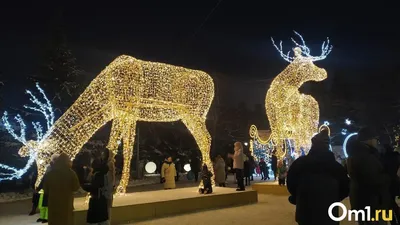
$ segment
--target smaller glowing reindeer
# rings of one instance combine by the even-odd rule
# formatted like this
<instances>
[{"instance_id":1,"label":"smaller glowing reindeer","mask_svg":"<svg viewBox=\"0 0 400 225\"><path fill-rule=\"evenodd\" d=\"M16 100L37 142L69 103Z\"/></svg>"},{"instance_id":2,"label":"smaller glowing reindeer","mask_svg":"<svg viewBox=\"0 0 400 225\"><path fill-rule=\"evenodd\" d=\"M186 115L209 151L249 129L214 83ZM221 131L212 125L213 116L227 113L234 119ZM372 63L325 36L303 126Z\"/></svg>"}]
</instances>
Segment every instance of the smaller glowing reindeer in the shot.
<instances>
[{"instance_id":1,"label":"smaller glowing reindeer","mask_svg":"<svg viewBox=\"0 0 400 225\"><path fill-rule=\"evenodd\" d=\"M26 124L22 118L18 113L14 118L18 124L20 129L19 136L15 131L13 127L10 123L8 119L8 113L6 110L4 113L2 119L3 124L10 135L16 140L23 144L23 147L20 149L19 154L20 156L25 157L30 156L26 164L23 168L19 169L4 164L0 164L0 170L10 171L5 173L0 173L0 182L3 180L7 180L20 179L28 170L33 164L36 161L39 169L43 161L37 159L38 154L36 146L46 139L54 122L54 113L53 109L49 100L42 89L40 87L38 83L36 86L45 101L46 102L41 102L31 91L27 90L26 93L30 95L30 101L36 106L30 106L24 105L24 108L39 112L44 115L46 120L46 124L47 132L43 132L43 128L39 122L31 122L36 132L36 141L32 140L28 141L26 139Z\"/></svg>"},{"instance_id":2,"label":"smaller glowing reindeer","mask_svg":"<svg viewBox=\"0 0 400 225\"><path fill-rule=\"evenodd\" d=\"M310 51L301 35L296 32L294 33L300 37L302 44L297 43L292 37L292 40L296 47L293 49L294 53L294 57L290 56L290 51L285 55L282 50L282 40L279 48L271 37L273 44L284 60L290 63L273 81L267 93L265 103L266 110L272 133L271 137L274 143L283 143L284 140L290 139L294 140L296 146L296 150L300 150L301 147L308 149L311 144L311 136L318 131L319 117L319 107L318 103L312 96L303 94L299 92L299 88L307 81L314 81L319 82L327 79L327 71L314 65L313 61L323 60L331 52L332 48L329 44L329 39L322 44L322 52L320 56L311 56Z\"/></svg>"}]
</instances>

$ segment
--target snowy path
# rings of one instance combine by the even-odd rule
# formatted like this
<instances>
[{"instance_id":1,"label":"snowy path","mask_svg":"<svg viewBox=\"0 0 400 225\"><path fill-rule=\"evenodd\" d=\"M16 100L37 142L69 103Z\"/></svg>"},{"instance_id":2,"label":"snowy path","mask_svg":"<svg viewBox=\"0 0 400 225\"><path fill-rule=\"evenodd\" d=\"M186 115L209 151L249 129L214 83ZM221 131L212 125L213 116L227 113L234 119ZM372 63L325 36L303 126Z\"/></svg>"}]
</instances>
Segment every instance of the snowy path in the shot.
<instances>
[{"instance_id":1,"label":"snowy path","mask_svg":"<svg viewBox=\"0 0 400 225\"><path fill-rule=\"evenodd\" d=\"M169 217L146 221L124 224L127 225L154 225L158 224L169 225L208 225L208 224L212 225L216 224L221 225L232 225L255 224L282 225L297 225L294 219L295 207L288 202L287 197L267 195L259 195L259 203L251 205L207 211L200 212ZM355 225L358 223L354 222L345 221L340 223L342 225ZM349 205L347 198L344 202L347 205Z\"/></svg>"}]
</instances>

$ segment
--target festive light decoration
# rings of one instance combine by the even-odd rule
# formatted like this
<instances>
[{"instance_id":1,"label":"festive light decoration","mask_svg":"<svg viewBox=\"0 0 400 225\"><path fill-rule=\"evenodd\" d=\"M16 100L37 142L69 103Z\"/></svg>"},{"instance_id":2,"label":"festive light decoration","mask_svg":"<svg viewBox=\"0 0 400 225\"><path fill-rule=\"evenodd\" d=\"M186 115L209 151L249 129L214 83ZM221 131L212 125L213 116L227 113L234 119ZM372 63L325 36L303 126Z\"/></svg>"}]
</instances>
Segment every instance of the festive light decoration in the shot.
<instances>
[{"instance_id":1,"label":"festive light decoration","mask_svg":"<svg viewBox=\"0 0 400 225\"><path fill-rule=\"evenodd\" d=\"M346 135L348 131L346 130L348 129L342 129L341 133L342 135Z\"/></svg>"},{"instance_id":2,"label":"festive light decoration","mask_svg":"<svg viewBox=\"0 0 400 225\"><path fill-rule=\"evenodd\" d=\"M2 118L2 121L8 133L16 140L22 143L23 145L19 152L19 156L25 157L30 156L25 166L21 169L17 169L4 164L0 164L0 168L12 172L4 173L0 173L0 181L7 180L20 179L28 170L33 164L37 158L38 154L38 150L37 146L41 145L43 140L47 138L51 131L51 128L54 122L54 112L51 104L45 93L37 82L36 86L45 101L46 102L42 102L30 91L26 89L26 93L30 95L30 100L35 106L30 106L24 105L24 108L39 112L44 115L46 122L47 133L43 133L43 128L39 122L31 122L36 132L36 141L31 140L29 141L26 140L26 125L22 118L18 113L14 118L19 125L20 129L20 135L17 135L13 127L10 123L8 119L8 113L9 112L5 111ZM38 168L38 173L44 173L45 167L42 166L43 161L44 160L40 159L36 161Z\"/></svg>"},{"instance_id":3,"label":"festive light decoration","mask_svg":"<svg viewBox=\"0 0 400 225\"><path fill-rule=\"evenodd\" d=\"M324 124L320 126L318 132L322 132L321 131L326 129L328 132L329 137L331 134L331 132L329 127L329 123L324 123Z\"/></svg>"},{"instance_id":4,"label":"festive light decoration","mask_svg":"<svg viewBox=\"0 0 400 225\"><path fill-rule=\"evenodd\" d=\"M328 131L328 135L329 137L331 136L331 132L329 126L330 123L327 121L325 121L323 125L320 126L319 131L320 133L321 131L326 129ZM329 144L329 147L330 151L333 151L331 144ZM312 135L314 136L317 134Z\"/></svg>"},{"instance_id":5,"label":"festive light decoration","mask_svg":"<svg viewBox=\"0 0 400 225\"><path fill-rule=\"evenodd\" d=\"M352 124L351 120L347 119L345 121L346 126L347 125L351 125Z\"/></svg>"},{"instance_id":6,"label":"festive light decoration","mask_svg":"<svg viewBox=\"0 0 400 225\"><path fill-rule=\"evenodd\" d=\"M184 170L187 172L191 171L191 167L190 164L185 164L184 166Z\"/></svg>"},{"instance_id":7,"label":"festive light decoration","mask_svg":"<svg viewBox=\"0 0 400 225\"><path fill-rule=\"evenodd\" d=\"M204 72L160 63L143 61L132 57L123 55L118 57L95 78L70 108L56 121L47 137L37 146L38 152L38 159L43 160L40 171L44 170L45 166L49 164L50 154L64 152L73 158L94 133L107 122L113 120L109 142L107 146L115 155L118 145L118 141L123 140L123 156L124 160L121 180L116 193L125 193L130 174L130 163L132 158L135 133L137 121L158 122L170 122L180 120L185 124L194 137L202 153L203 161L213 171L212 163L209 156L211 137L205 125L205 120L214 96L214 84L212 78ZM43 172L38 173L38 183L43 176Z\"/></svg>"},{"instance_id":8,"label":"festive light decoration","mask_svg":"<svg viewBox=\"0 0 400 225\"><path fill-rule=\"evenodd\" d=\"M298 32L294 31L295 34L299 37L302 42L302 44L297 43L293 38L291 38L292 42L296 45L296 48L300 49L298 50L303 56L303 58L305 58L313 62L314 61L319 61L324 59L329 55L332 50L333 46L329 45L329 38L327 38L327 41L324 41L321 47L322 52L320 56L312 56L311 54L311 50L307 47L303 38ZM287 52L287 54L284 54L282 50L282 41L280 41L280 45L279 49L278 47L275 43L274 39L271 37L272 42L274 46L278 51L283 59L290 63L294 62L294 61L298 60L298 58L295 51L295 55L294 57L290 56L290 51Z\"/></svg>"},{"instance_id":9,"label":"festive light decoration","mask_svg":"<svg viewBox=\"0 0 400 225\"><path fill-rule=\"evenodd\" d=\"M270 137L270 134L267 139L268 140L263 140L259 133L257 128L255 125L251 125L250 130L249 128L250 142L250 146L249 148L252 155L257 157L258 159L263 158L267 161L270 157L272 153L275 149L275 146ZM278 152L276 157L283 158L286 153L282 152L284 153Z\"/></svg>"},{"instance_id":10,"label":"festive light decoration","mask_svg":"<svg viewBox=\"0 0 400 225\"><path fill-rule=\"evenodd\" d=\"M349 139L353 136L358 135L358 133L352 133L348 135L345 139L343 145L343 152L346 158L348 158L347 149L347 143Z\"/></svg>"},{"instance_id":11,"label":"festive light decoration","mask_svg":"<svg viewBox=\"0 0 400 225\"><path fill-rule=\"evenodd\" d=\"M145 169L147 173L151 173L150 174L155 172L157 168L156 164L153 162L149 162L145 165Z\"/></svg>"},{"instance_id":12,"label":"festive light decoration","mask_svg":"<svg viewBox=\"0 0 400 225\"><path fill-rule=\"evenodd\" d=\"M294 52L294 57L289 56L290 52L285 55L282 51L282 42L280 42L280 49L276 46L274 40L272 39L273 44L283 58L290 63L288 67L277 76L272 82L266 96L265 105L272 132L271 137L274 143L282 143L282 139L294 140L297 152L302 147L309 150L312 135L318 131L319 111L318 102L312 96L301 94L298 89L307 81L321 81L327 79L327 71L314 65L313 61L323 60L331 51L333 46L329 46L329 38L326 46L325 41L322 46L322 52L320 56L310 56L310 50L306 45L301 35L296 32L294 33L301 38L302 44L298 44L293 38L292 40L296 46L293 50Z\"/></svg>"}]
</instances>

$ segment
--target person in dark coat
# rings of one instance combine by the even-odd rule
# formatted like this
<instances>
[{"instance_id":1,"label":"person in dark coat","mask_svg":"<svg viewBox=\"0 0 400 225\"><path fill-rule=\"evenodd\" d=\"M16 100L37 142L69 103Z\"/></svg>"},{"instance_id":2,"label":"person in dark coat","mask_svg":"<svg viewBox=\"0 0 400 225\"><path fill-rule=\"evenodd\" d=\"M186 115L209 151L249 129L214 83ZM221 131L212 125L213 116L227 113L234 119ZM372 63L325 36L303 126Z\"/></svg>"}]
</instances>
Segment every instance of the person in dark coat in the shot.
<instances>
[{"instance_id":1,"label":"person in dark coat","mask_svg":"<svg viewBox=\"0 0 400 225\"><path fill-rule=\"evenodd\" d=\"M359 210L363 209L367 206L371 206L371 212L377 210L388 209L390 206L390 196L389 192L390 182L390 177L385 172L379 157L378 146L378 134L373 130L369 128L362 128L358 133L357 140L348 146L348 151L347 168L351 180L350 189L350 202L352 210Z\"/></svg>"},{"instance_id":2,"label":"person in dark coat","mask_svg":"<svg viewBox=\"0 0 400 225\"><path fill-rule=\"evenodd\" d=\"M176 172L176 174L175 181L179 181L179 173L181 170L181 163L179 158L177 158L175 162Z\"/></svg>"},{"instance_id":3,"label":"person in dark coat","mask_svg":"<svg viewBox=\"0 0 400 225\"><path fill-rule=\"evenodd\" d=\"M211 179L213 175L209 170L206 164L204 164L202 168L201 176L203 183L203 188L200 188L199 191L200 194L211 194L213 192Z\"/></svg>"},{"instance_id":4,"label":"person in dark coat","mask_svg":"<svg viewBox=\"0 0 400 225\"><path fill-rule=\"evenodd\" d=\"M249 158L245 155L243 171L245 183L245 186L249 186L250 184L250 173L251 167L250 163Z\"/></svg>"},{"instance_id":5,"label":"person in dark coat","mask_svg":"<svg viewBox=\"0 0 400 225\"><path fill-rule=\"evenodd\" d=\"M265 180L269 179L268 171L267 168L267 164L264 160L264 158L261 158L260 161L259 165L262 178L261 176L261 180Z\"/></svg>"},{"instance_id":6,"label":"person in dark coat","mask_svg":"<svg viewBox=\"0 0 400 225\"><path fill-rule=\"evenodd\" d=\"M276 181L277 178L278 162L276 154L276 152L274 151L272 156L271 157L271 168L274 174L274 180Z\"/></svg>"},{"instance_id":7,"label":"person in dark coat","mask_svg":"<svg viewBox=\"0 0 400 225\"><path fill-rule=\"evenodd\" d=\"M90 193L89 207L87 213L87 224L98 224L103 223L107 224L109 219L108 210L108 203L104 191L102 191L106 189L105 184L105 178L107 175L109 169L106 163L102 163L100 159L96 158L92 163L92 168L93 170L91 176L91 180L89 183L85 183L82 187L82 189Z\"/></svg>"},{"instance_id":8,"label":"person in dark coat","mask_svg":"<svg viewBox=\"0 0 400 225\"><path fill-rule=\"evenodd\" d=\"M293 162L287 173L287 188L290 193L289 202L296 205L296 210L295 219L299 225L337 225L340 223L331 220L328 215L329 206L333 203L341 201L348 196L349 190L349 179L345 171L344 167L339 164L335 159L334 155L329 149L329 139L328 132L324 130L312 138L312 146L307 156L302 156ZM338 217L339 211L337 206L332 213Z\"/></svg>"},{"instance_id":9,"label":"person in dark coat","mask_svg":"<svg viewBox=\"0 0 400 225\"><path fill-rule=\"evenodd\" d=\"M399 152L395 151L394 150L390 145L385 145L385 151L386 149L383 159L383 161L385 173L389 175L391 183L390 184L390 203L390 207L393 211L393 216L394 218L391 224L394 225L398 225L400 220L400 211L398 206L396 202L396 197L400 195L399 190L400 192L400 179L397 174L397 172L400 166L400 156Z\"/></svg>"},{"instance_id":10,"label":"person in dark coat","mask_svg":"<svg viewBox=\"0 0 400 225\"><path fill-rule=\"evenodd\" d=\"M196 155L194 153L193 156L192 156L190 164L191 170L193 173L195 178L195 182L198 182L198 175L200 168L200 161Z\"/></svg>"},{"instance_id":11,"label":"person in dark coat","mask_svg":"<svg viewBox=\"0 0 400 225\"><path fill-rule=\"evenodd\" d=\"M250 170L249 173L250 171L249 177L250 175L250 181L254 181L254 179L253 175L255 171L256 167L256 163L253 156L251 155L249 155Z\"/></svg>"}]
</instances>

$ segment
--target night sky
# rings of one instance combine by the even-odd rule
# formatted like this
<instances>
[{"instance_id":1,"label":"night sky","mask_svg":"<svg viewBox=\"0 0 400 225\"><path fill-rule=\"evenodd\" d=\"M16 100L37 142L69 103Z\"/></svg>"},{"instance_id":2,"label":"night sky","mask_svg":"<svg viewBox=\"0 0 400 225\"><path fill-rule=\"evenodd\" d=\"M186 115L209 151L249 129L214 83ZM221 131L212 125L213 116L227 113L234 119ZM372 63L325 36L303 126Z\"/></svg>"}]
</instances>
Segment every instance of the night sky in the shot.
<instances>
[{"instance_id":1,"label":"night sky","mask_svg":"<svg viewBox=\"0 0 400 225\"><path fill-rule=\"evenodd\" d=\"M110 1L104 4L98 2L89 5L69 3L64 3L62 22L68 42L81 68L86 71L86 76L94 77L118 55L127 54L141 59L168 63L205 71L220 80L222 94L228 104L237 104L242 101L248 101L249 108L256 104L264 104L265 94L272 78L285 68L287 64L273 47L270 38L284 41L284 49L290 50L293 46L289 38L294 36L293 29L301 33L315 55L320 54L320 45L329 36L334 50L325 60L315 64L328 70L328 79L320 83L306 84L303 91L310 93L320 102L322 117L330 111L330 104L337 100L366 105L366 110L380 109L373 115L384 116L385 112L397 110L389 107L398 100L398 91L400 66L399 47L400 34L398 26L400 20L396 6L386 3L381 8L376 1L374 5L358 4L340 6L322 5L302 5L298 0L295 5L286 0L282 5L266 3L270 1L246 1L224 0L216 7L218 0L204 0L200 1L132 1L128 4L115 4ZM0 15L1 26L0 45L0 72L5 83L7 104L20 105L17 99L24 98L23 89L34 87L25 77L36 72L41 47L57 17L58 7L38 4L31 8L2 7ZM327 95L330 100L324 106ZM207 17L214 7L213 13Z\"/></svg>"}]
</instances>

